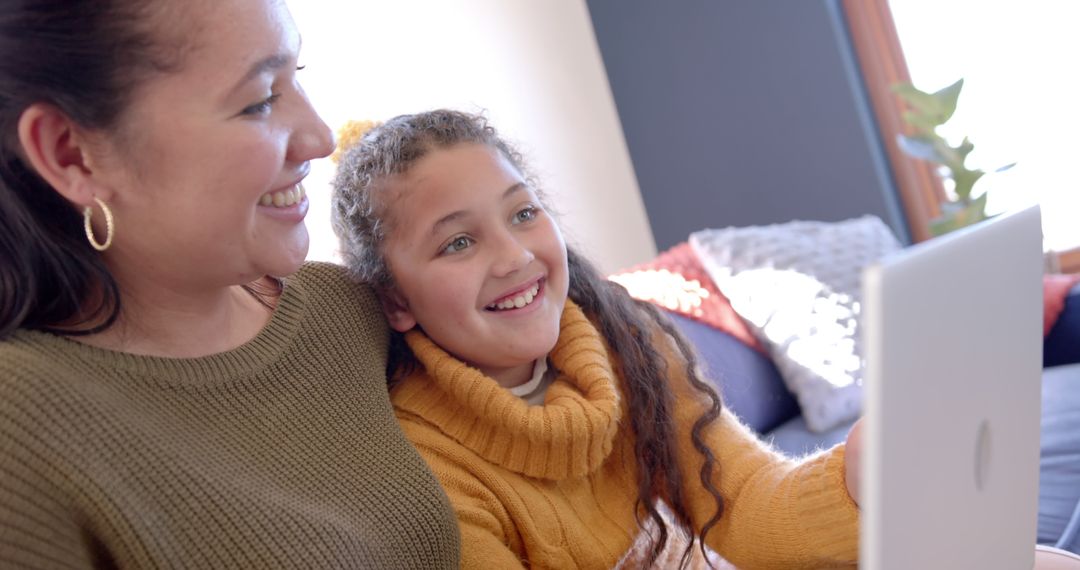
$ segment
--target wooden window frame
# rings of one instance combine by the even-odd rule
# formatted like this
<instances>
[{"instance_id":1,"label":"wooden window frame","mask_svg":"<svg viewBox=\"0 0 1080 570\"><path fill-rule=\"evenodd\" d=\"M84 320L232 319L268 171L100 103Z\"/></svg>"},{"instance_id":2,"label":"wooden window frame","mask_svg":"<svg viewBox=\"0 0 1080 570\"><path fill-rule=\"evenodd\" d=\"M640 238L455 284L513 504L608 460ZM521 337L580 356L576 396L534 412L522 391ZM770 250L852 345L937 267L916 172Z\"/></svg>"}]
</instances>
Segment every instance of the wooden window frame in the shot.
<instances>
[{"instance_id":1,"label":"wooden window frame","mask_svg":"<svg viewBox=\"0 0 1080 570\"><path fill-rule=\"evenodd\" d=\"M1068 251L1058 253L1058 268L1061 273L1080 273L1080 248L1076 248Z\"/></svg>"},{"instance_id":2,"label":"wooden window frame","mask_svg":"<svg viewBox=\"0 0 1080 570\"><path fill-rule=\"evenodd\" d=\"M940 205L945 195L941 178L928 162L910 157L900 149L897 138L901 134L913 134L913 129L902 120L906 104L890 88L897 83L911 83L910 75L887 0L841 0L849 33L886 153L890 162L895 182L913 241L920 242L931 238L930 221L940 215Z\"/></svg>"},{"instance_id":3,"label":"wooden window frame","mask_svg":"<svg viewBox=\"0 0 1080 570\"><path fill-rule=\"evenodd\" d=\"M908 227L913 241L920 242L930 238L929 222L940 215L940 205L946 197L941 179L928 162L910 157L900 149L897 140L898 134L913 134L913 129L902 120L906 104L891 89L893 84L911 82L909 72L889 5L887 0L841 0L842 9L862 76L894 176L894 180L907 220ZM1058 265L1062 273L1080 273L1080 248L1057 253Z\"/></svg>"}]
</instances>

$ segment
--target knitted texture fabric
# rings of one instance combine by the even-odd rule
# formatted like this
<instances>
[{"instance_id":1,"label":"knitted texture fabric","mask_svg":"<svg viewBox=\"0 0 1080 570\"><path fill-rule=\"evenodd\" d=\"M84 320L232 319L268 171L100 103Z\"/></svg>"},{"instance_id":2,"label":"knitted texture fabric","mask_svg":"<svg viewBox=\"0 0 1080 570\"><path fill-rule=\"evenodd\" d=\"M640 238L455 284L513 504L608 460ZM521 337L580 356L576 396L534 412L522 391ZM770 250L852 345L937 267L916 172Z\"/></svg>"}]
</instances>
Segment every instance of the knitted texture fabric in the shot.
<instances>
[{"instance_id":1,"label":"knitted texture fabric","mask_svg":"<svg viewBox=\"0 0 1080 570\"><path fill-rule=\"evenodd\" d=\"M255 338L234 350L195 359L145 357L99 349L45 333L20 331L0 344L0 568L457 568L460 542L453 514L443 490L397 425L385 386L387 328L371 290L347 281L343 268L311 263L288 280L270 322Z\"/></svg>"},{"instance_id":2,"label":"knitted texture fabric","mask_svg":"<svg viewBox=\"0 0 1080 570\"><path fill-rule=\"evenodd\" d=\"M622 382L601 335L578 307L569 301L562 317L560 337L549 358L559 374L547 392L544 406L529 406L483 374L446 353L420 332L412 331L405 338L423 366L394 387L390 395L404 428L447 490L462 529L462 568L611 568L624 563L642 534L634 516L637 493L633 435L628 422ZM843 445L796 462L770 450L726 410L702 435L720 465L713 478L725 501L724 517L707 535L707 545L739 568L821 568L856 562L858 513L843 484ZM657 333L656 342L668 359L678 437L677 454L681 460L685 501L697 530L714 514L717 505L698 477L704 459L694 448L689 432L705 408L704 397L690 387L672 338Z\"/></svg>"},{"instance_id":3,"label":"knitted texture fabric","mask_svg":"<svg viewBox=\"0 0 1080 570\"><path fill-rule=\"evenodd\" d=\"M854 421L862 412L864 360L862 345L862 273L865 268L902 247L883 220L869 215L837 222L797 221L769 225L698 230L687 239L714 283L767 348L788 389L796 396L808 429L820 433Z\"/></svg>"}]
</instances>

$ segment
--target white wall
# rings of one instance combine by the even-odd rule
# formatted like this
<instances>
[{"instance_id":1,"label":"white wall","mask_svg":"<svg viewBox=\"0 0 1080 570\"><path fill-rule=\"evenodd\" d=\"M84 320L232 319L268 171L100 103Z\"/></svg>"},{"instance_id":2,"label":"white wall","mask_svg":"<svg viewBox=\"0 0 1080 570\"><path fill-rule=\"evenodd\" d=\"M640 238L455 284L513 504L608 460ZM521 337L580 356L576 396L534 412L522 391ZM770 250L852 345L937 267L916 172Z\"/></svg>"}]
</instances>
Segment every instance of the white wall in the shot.
<instances>
[{"instance_id":1,"label":"white wall","mask_svg":"<svg viewBox=\"0 0 1080 570\"><path fill-rule=\"evenodd\" d=\"M324 119L335 129L349 119L379 119L439 107L485 112L502 134L519 146L559 212L566 237L608 272L652 258L656 251L584 0L362 0L356 1L292 0L289 5L304 37L301 80ZM316 164L306 186L313 202L308 222L312 235L311 259L336 259L336 242L329 228L328 185L333 166L327 159Z\"/></svg>"}]
</instances>

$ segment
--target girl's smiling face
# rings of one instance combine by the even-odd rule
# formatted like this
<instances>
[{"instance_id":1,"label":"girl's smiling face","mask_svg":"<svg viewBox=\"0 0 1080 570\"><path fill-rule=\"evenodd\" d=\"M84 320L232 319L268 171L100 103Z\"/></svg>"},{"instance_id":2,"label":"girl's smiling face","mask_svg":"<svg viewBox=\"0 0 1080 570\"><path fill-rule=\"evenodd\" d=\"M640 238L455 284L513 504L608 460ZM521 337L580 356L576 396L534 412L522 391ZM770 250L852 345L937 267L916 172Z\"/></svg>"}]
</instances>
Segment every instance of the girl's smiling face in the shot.
<instances>
[{"instance_id":1,"label":"girl's smiling face","mask_svg":"<svg viewBox=\"0 0 1080 570\"><path fill-rule=\"evenodd\" d=\"M497 150L482 144L461 144L433 151L417 162L408 172L387 182L392 185L383 206L391 226L383 250L396 287L387 297L387 315L394 330L404 332L418 325L437 345L506 386L518 385L530 377L534 361L550 352L558 338L561 315L567 297L568 275L566 247L557 225L511 163Z\"/></svg>"}]
</instances>

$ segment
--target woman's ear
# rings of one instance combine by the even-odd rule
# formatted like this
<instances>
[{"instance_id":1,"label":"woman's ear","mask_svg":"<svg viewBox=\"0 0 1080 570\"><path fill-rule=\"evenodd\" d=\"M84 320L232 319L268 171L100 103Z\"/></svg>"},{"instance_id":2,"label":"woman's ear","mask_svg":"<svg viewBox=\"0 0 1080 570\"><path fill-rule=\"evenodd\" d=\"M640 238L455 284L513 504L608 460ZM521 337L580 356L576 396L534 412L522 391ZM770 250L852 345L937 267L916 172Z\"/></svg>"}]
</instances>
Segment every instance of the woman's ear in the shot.
<instances>
[{"instance_id":1,"label":"woman's ear","mask_svg":"<svg viewBox=\"0 0 1080 570\"><path fill-rule=\"evenodd\" d=\"M380 300L383 311L392 329L398 332L403 333L415 327L417 322L408 308L408 304L396 289L389 289L391 290L381 291L378 296Z\"/></svg>"},{"instance_id":2,"label":"woman's ear","mask_svg":"<svg viewBox=\"0 0 1080 570\"><path fill-rule=\"evenodd\" d=\"M71 202L80 206L92 205L95 196L107 201L110 196L94 183L88 145L77 126L68 116L55 106L44 103L35 103L26 108L20 116L17 127L18 138L24 157L38 174L59 193Z\"/></svg>"}]
</instances>

